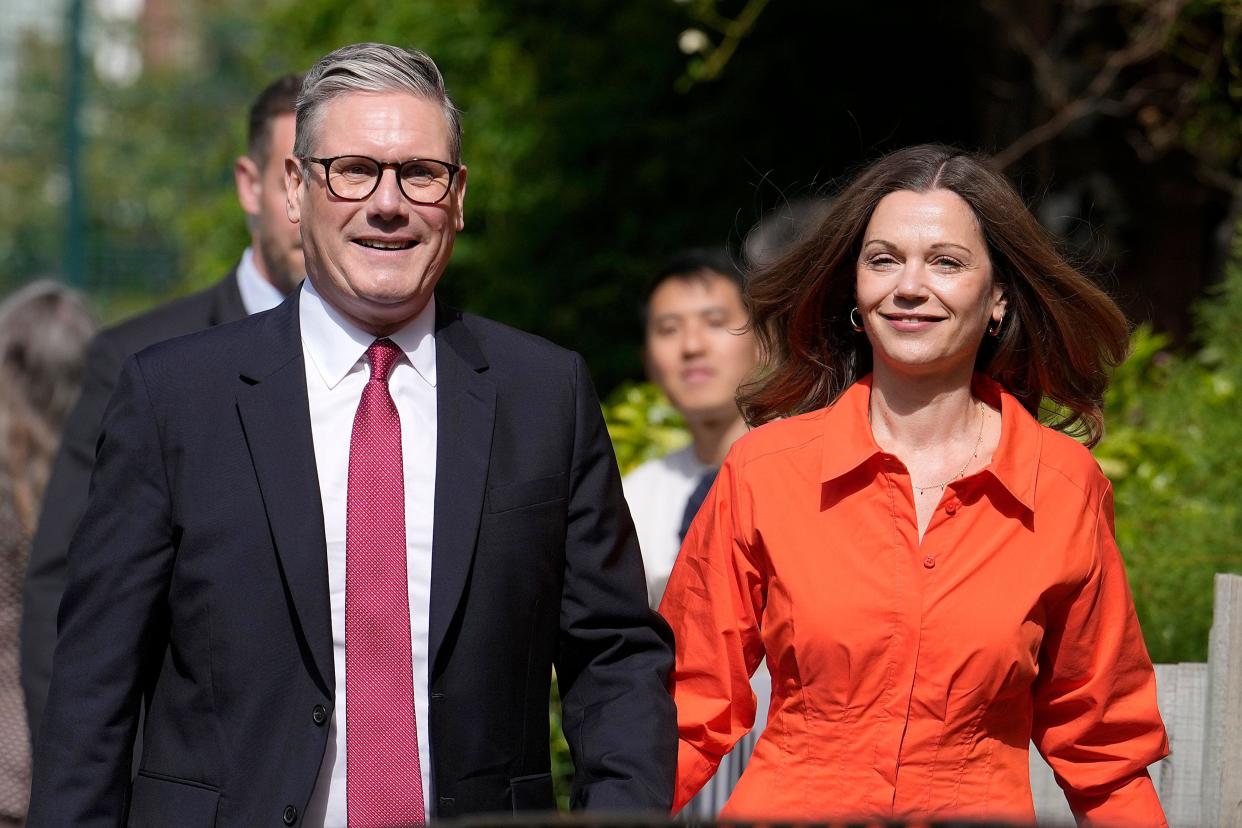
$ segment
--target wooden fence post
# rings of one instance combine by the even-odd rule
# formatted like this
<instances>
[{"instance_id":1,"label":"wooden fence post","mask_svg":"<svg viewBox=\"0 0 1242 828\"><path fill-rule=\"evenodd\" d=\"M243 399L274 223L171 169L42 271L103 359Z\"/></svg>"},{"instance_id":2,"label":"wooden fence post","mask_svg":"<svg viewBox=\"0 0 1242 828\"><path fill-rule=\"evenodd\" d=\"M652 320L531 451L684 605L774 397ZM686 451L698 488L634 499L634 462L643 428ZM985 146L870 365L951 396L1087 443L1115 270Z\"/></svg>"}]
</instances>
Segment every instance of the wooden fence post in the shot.
<instances>
[{"instance_id":1,"label":"wooden fence post","mask_svg":"<svg viewBox=\"0 0 1242 828\"><path fill-rule=\"evenodd\" d=\"M1216 574L1215 579L1213 623L1209 640L1207 711L1204 747L1203 780L1203 825L1225 828L1242 828L1242 575Z\"/></svg>"}]
</instances>

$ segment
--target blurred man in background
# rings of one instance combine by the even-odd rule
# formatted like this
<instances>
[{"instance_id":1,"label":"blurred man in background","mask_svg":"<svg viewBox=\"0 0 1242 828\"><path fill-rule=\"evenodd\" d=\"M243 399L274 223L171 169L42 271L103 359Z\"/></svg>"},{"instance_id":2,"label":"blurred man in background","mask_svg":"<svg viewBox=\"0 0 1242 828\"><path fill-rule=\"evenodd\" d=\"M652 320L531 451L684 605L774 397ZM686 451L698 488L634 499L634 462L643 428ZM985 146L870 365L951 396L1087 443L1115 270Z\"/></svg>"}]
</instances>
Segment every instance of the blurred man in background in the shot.
<instances>
[{"instance_id":1,"label":"blurred man in background","mask_svg":"<svg viewBox=\"0 0 1242 828\"><path fill-rule=\"evenodd\" d=\"M68 417L31 550L24 592L21 640L21 674L32 741L36 740L47 694L56 639L56 617L66 580L66 561L69 543L84 511L103 413L126 358L153 343L242 318L277 306L304 278L304 266L298 227L288 219L285 206L284 161L293 149L296 100L301 83L301 75L286 75L272 82L256 97L249 111L247 153L236 160L234 170L239 201L245 214L251 241L235 269L210 288L161 306L99 334L89 348L80 399Z\"/></svg>"},{"instance_id":2,"label":"blurred man in background","mask_svg":"<svg viewBox=\"0 0 1242 828\"><path fill-rule=\"evenodd\" d=\"M652 606L658 605L681 544L730 447L748 428L735 401L738 388L758 364L757 341L747 328L749 318L743 299L743 278L724 251L690 250L677 256L659 271L647 291L644 359L648 375L683 416L691 436L690 446L642 464L623 479L624 489L639 536ZM762 727L762 721L722 762L716 775L683 811L683 816L709 820L715 817L735 785ZM765 718L770 690L766 667L761 665L753 682Z\"/></svg>"}]
</instances>

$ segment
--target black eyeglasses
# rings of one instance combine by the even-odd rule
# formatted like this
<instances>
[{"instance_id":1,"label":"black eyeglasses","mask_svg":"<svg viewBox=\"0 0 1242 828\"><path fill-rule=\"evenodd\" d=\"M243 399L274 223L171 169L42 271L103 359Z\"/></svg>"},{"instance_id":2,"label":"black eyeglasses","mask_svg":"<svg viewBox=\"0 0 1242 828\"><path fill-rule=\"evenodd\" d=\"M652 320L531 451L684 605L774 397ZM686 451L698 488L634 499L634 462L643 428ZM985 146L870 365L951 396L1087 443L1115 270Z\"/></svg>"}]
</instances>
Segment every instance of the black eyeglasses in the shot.
<instances>
[{"instance_id":1,"label":"black eyeglasses","mask_svg":"<svg viewBox=\"0 0 1242 828\"><path fill-rule=\"evenodd\" d=\"M432 159L412 159L398 162L380 161L366 156L346 155L328 158L302 157L301 160L322 165L328 190L338 198L351 201L365 200L378 188L384 169L395 169L398 188L407 199L417 204L429 205L439 203L448 193L461 165Z\"/></svg>"}]
</instances>

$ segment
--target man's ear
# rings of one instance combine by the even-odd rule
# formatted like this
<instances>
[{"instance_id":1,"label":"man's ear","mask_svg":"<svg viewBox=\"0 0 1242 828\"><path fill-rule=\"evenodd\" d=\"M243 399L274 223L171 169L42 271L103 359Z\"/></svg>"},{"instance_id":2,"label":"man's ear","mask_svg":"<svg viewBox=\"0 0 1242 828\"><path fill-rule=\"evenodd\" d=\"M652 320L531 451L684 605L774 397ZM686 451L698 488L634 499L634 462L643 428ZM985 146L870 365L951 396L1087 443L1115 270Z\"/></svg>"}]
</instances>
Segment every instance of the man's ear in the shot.
<instances>
[{"instance_id":1,"label":"man's ear","mask_svg":"<svg viewBox=\"0 0 1242 828\"><path fill-rule=\"evenodd\" d=\"M261 171L255 161L248 156L243 155L236 158L234 166L234 174L239 204L247 215L255 215L260 212L260 204L262 185Z\"/></svg>"},{"instance_id":2,"label":"man's ear","mask_svg":"<svg viewBox=\"0 0 1242 828\"><path fill-rule=\"evenodd\" d=\"M458 233L464 228L464 204L466 192L467 174L467 168L463 165L460 169L455 178L454 186L457 190L456 201L456 216L454 216L455 226Z\"/></svg>"},{"instance_id":3,"label":"man's ear","mask_svg":"<svg viewBox=\"0 0 1242 828\"><path fill-rule=\"evenodd\" d=\"M290 156L285 159L286 208L288 219L295 224L300 222L300 213L301 207L300 198L304 183L304 171L300 163L294 158Z\"/></svg>"}]
</instances>

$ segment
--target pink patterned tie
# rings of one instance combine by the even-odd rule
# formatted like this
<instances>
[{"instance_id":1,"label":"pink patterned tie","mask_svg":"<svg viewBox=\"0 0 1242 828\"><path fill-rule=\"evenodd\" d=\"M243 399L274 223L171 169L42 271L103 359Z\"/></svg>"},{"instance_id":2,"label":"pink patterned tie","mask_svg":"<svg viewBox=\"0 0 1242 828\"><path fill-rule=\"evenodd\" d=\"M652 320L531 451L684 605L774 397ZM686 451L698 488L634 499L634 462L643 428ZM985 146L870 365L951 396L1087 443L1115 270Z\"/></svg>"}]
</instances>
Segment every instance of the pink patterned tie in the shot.
<instances>
[{"instance_id":1,"label":"pink patterned tie","mask_svg":"<svg viewBox=\"0 0 1242 828\"><path fill-rule=\"evenodd\" d=\"M366 350L371 375L363 390L354 421L349 456L347 507L346 569L346 663L347 807L349 828L384 828L425 824L425 818L413 690L410 622L407 580L403 469L400 419L388 388L388 375L402 351L389 339L378 339Z\"/></svg>"}]
</instances>

